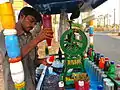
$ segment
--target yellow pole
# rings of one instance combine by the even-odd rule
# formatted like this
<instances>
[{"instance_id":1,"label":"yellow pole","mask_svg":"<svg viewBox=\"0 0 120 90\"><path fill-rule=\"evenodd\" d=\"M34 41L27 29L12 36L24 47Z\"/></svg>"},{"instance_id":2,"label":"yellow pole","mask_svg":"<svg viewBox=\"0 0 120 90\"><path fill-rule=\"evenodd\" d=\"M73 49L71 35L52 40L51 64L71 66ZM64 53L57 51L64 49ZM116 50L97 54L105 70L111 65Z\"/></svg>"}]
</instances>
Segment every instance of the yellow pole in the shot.
<instances>
[{"instance_id":1,"label":"yellow pole","mask_svg":"<svg viewBox=\"0 0 120 90\"><path fill-rule=\"evenodd\" d=\"M90 48L93 48L94 44L93 46L93 41L94 29L94 20L91 20L89 24L90 25L89 30L89 36Z\"/></svg>"}]
</instances>

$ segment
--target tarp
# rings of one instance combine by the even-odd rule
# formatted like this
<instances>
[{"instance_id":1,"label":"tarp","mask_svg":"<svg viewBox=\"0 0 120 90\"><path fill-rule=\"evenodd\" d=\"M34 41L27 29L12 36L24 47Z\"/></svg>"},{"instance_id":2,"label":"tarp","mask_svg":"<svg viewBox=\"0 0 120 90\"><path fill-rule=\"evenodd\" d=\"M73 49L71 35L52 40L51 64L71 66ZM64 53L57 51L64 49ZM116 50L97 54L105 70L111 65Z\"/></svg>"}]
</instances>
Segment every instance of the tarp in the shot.
<instances>
[{"instance_id":1,"label":"tarp","mask_svg":"<svg viewBox=\"0 0 120 90\"><path fill-rule=\"evenodd\" d=\"M60 14L61 12L61 10L66 10L67 13L71 13L77 8L75 7L79 7L81 12L84 12L94 9L105 2L106 1L108 0L23 0L32 6L38 11L43 14ZM81 8L81 4L83 4L82 6Z\"/></svg>"}]
</instances>

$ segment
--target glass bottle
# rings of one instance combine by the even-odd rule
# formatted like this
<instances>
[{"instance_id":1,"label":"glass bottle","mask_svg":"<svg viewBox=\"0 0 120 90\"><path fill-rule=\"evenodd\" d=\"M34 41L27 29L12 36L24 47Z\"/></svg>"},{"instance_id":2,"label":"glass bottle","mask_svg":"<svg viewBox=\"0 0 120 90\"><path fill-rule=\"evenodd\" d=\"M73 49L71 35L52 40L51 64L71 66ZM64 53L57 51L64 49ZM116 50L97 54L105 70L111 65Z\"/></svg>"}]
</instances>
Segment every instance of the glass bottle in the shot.
<instances>
[{"instance_id":1,"label":"glass bottle","mask_svg":"<svg viewBox=\"0 0 120 90\"><path fill-rule=\"evenodd\" d=\"M105 57L105 60L104 71L108 71L109 67L110 67L109 58L107 57Z\"/></svg>"},{"instance_id":2,"label":"glass bottle","mask_svg":"<svg viewBox=\"0 0 120 90\"><path fill-rule=\"evenodd\" d=\"M57 90L65 90L64 86L64 82L62 81L61 81L57 84L59 85L59 89Z\"/></svg>"},{"instance_id":3,"label":"glass bottle","mask_svg":"<svg viewBox=\"0 0 120 90\"><path fill-rule=\"evenodd\" d=\"M96 65L97 59L97 53L95 53L94 57L94 61Z\"/></svg>"},{"instance_id":4,"label":"glass bottle","mask_svg":"<svg viewBox=\"0 0 120 90\"><path fill-rule=\"evenodd\" d=\"M48 46L46 40L45 41L45 55L48 56L49 55L49 51Z\"/></svg>"},{"instance_id":5,"label":"glass bottle","mask_svg":"<svg viewBox=\"0 0 120 90\"><path fill-rule=\"evenodd\" d=\"M96 65L98 66L99 64L100 57L100 53L97 53Z\"/></svg>"},{"instance_id":6,"label":"glass bottle","mask_svg":"<svg viewBox=\"0 0 120 90\"><path fill-rule=\"evenodd\" d=\"M92 50L91 57L91 61L95 61L94 60L95 53L94 50Z\"/></svg>"},{"instance_id":7,"label":"glass bottle","mask_svg":"<svg viewBox=\"0 0 120 90\"><path fill-rule=\"evenodd\" d=\"M117 79L120 80L120 64L117 64L116 69L116 71Z\"/></svg>"},{"instance_id":8,"label":"glass bottle","mask_svg":"<svg viewBox=\"0 0 120 90\"><path fill-rule=\"evenodd\" d=\"M62 52L60 48L59 49L58 53L60 62L62 62Z\"/></svg>"},{"instance_id":9,"label":"glass bottle","mask_svg":"<svg viewBox=\"0 0 120 90\"><path fill-rule=\"evenodd\" d=\"M108 70L108 74L113 77L115 76L116 69L115 66L114 61L111 61L110 66Z\"/></svg>"},{"instance_id":10,"label":"glass bottle","mask_svg":"<svg viewBox=\"0 0 120 90\"><path fill-rule=\"evenodd\" d=\"M99 63L99 68L103 70L104 68L105 60L104 55L101 55Z\"/></svg>"}]
</instances>

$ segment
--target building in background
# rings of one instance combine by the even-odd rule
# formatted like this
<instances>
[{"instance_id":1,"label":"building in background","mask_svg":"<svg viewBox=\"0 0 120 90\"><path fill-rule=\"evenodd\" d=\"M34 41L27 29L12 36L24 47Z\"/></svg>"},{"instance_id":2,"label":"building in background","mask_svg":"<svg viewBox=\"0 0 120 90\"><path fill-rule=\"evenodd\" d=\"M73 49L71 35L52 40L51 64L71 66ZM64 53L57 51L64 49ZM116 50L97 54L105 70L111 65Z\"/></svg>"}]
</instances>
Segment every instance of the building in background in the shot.
<instances>
[{"instance_id":1,"label":"building in background","mask_svg":"<svg viewBox=\"0 0 120 90\"><path fill-rule=\"evenodd\" d=\"M115 1L111 0L109 0L107 1L95 9L89 12L83 12L82 15L82 22L85 27L89 22L92 18L94 21L94 26L98 27L102 27L107 29L111 29L109 28L120 30L117 28L120 28L120 0L113 0Z\"/></svg>"}]
</instances>

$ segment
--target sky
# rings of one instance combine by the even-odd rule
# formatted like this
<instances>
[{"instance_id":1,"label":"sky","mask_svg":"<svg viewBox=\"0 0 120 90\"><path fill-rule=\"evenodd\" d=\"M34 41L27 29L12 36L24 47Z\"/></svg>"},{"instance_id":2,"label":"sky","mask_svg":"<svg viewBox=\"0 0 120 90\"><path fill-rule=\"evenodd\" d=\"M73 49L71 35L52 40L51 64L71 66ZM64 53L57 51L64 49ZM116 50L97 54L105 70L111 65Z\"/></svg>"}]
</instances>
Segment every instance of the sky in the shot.
<instances>
[{"instance_id":1,"label":"sky","mask_svg":"<svg viewBox=\"0 0 120 90\"><path fill-rule=\"evenodd\" d=\"M113 21L114 15L114 8L115 10L115 16L116 20L115 18L116 23L119 23L120 17L120 0L109 0L107 1L95 9L94 8L93 13L97 16L102 15L109 14L112 16L110 17Z\"/></svg>"}]
</instances>

